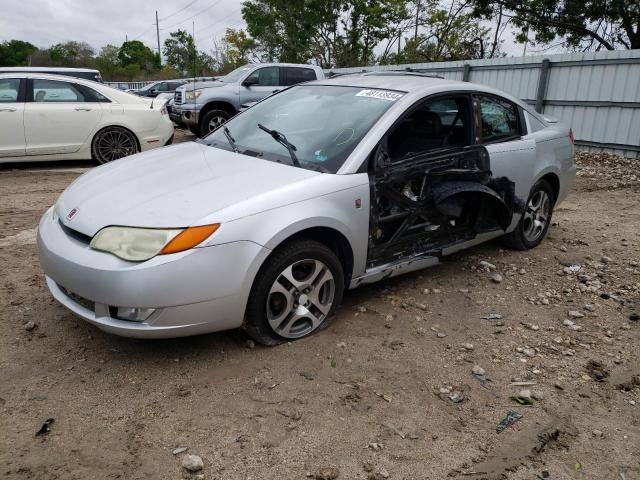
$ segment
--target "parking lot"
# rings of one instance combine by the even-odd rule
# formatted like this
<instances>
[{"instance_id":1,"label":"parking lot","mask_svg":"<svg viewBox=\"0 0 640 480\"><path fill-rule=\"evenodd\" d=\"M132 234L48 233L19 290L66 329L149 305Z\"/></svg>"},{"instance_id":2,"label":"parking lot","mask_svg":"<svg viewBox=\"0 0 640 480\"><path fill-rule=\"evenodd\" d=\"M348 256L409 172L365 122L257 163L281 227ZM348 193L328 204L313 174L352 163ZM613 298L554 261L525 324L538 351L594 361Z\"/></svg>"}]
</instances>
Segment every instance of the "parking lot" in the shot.
<instances>
[{"instance_id":1,"label":"parking lot","mask_svg":"<svg viewBox=\"0 0 640 480\"><path fill-rule=\"evenodd\" d=\"M640 447L640 325L636 312L640 305L640 177L633 162L622 162L600 154L580 156L577 188L557 210L548 237L538 248L523 253L505 249L496 241L448 258L442 265L349 292L330 328L307 339L273 348L257 347L238 331L172 340L144 341L109 336L77 319L55 302L47 290L37 258L34 233L39 218L71 181L94 164L90 162L3 166L0 172L0 259L3 275L0 284L0 459L3 475L10 479L181 478L181 447L204 458L204 479L338 479L549 478L639 479ZM511 409L523 417L499 434L495 428ZM520 405L509 398L530 389L533 405ZM53 419L48 435L34 436L47 419ZM192 138L181 132L176 142Z\"/></svg>"}]
</instances>

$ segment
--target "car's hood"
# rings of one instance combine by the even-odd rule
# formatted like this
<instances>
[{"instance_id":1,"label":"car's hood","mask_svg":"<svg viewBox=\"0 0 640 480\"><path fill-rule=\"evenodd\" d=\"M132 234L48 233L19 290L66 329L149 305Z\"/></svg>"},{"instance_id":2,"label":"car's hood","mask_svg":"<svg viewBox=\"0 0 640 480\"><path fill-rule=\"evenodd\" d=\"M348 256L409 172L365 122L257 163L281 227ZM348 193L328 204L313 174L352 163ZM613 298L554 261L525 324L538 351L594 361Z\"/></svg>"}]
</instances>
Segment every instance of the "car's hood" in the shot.
<instances>
[{"instance_id":1,"label":"car's hood","mask_svg":"<svg viewBox=\"0 0 640 480\"><path fill-rule=\"evenodd\" d=\"M56 205L56 211L64 224L86 235L92 236L103 227L110 225L120 225L159 228L176 228L197 224L198 220L230 206L323 174L190 142L131 156L94 169L81 176L64 191Z\"/></svg>"}]
</instances>

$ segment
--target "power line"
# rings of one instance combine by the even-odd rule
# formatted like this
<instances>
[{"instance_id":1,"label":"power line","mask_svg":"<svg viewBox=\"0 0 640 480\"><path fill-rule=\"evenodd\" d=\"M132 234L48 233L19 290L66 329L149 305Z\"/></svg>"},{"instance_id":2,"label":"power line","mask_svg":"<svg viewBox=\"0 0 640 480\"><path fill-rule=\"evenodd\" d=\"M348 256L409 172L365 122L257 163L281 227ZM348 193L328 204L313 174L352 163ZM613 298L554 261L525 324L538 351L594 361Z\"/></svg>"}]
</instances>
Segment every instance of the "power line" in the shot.
<instances>
[{"instance_id":1,"label":"power line","mask_svg":"<svg viewBox=\"0 0 640 480\"><path fill-rule=\"evenodd\" d=\"M199 0L194 0L188 4L180 9L176 11L171 14L164 17L160 18L160 21L163 21L185 10L191 6Z\"/></svg>"},{"instance_id":2,"label":"power line","mask_svg":"<svg viewBox=\"0 0 640 480\"><path fill-rule=\"evenodd\" d=\"M140 34L132 38L132 40L135 40L140 38L146 34L150 31L155 27L155 24L150 24L152 25Z\"/></svg>"},{"instance_id":3,"label":"power line","mask_svg":"<svg viewBox=\"0 0 640 480\"><path fill-rule=\"evenodd\" d=\"M221 2L223 0L218 0L209 6L193 15L178 22L166 27L163 27L162 30L164 30L172 28L185 22L199 15L212 8Z\"/></svg>"},{"instance_id":4,"label":"power line","mask_svg":"<svg viewBox=\"0 0 640 480\"><path fill-rule=\"evenodd\" d=\"M226 16L220 19L212 24L197 31L196 33L200 33L211 28L212 27L222 22L233 15L237 13L241 10L237 9ZM201 38L203 37L198 37Z\"/></svg>"}]
</instances>

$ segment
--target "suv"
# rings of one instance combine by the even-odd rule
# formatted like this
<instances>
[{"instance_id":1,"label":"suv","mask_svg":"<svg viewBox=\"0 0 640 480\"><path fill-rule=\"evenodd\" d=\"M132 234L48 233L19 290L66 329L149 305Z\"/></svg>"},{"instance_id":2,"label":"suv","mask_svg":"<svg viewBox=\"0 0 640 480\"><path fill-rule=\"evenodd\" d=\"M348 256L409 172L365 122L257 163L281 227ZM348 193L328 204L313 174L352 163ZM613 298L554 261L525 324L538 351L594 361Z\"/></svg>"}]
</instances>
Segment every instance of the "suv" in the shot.
<instances>
[{"instance_id":1,"label":"suv","mask_svg":"<svg viewBox=\"0 0 640 480\"><path fill-rule=\"evenodd\" d=\"M136 89L128 90L129 92L139 96L148 97L156 97L161 94L169 94L173 95L176 89L185 84L187 82L184 80L171 80L169 81L160 81L152 83L140 89Z\"/></svg>"},{"instance_id":2,"label":"suv","mask_svg":"<svg viewBox=\"0 0 640 480\"><path fill-rule=\"evenodd\" d=\"M196 136L205 136L236 114L244 104L257 102L288 86L313 80L324 79L324 73L320 67L302 64L271 63L273 64L251 64L240 67L216 81L198 85L186 84L176 90L171 114L174 121L180 125L186 125Z\"/></svg>"},{"instance_id":3,"label":"suv","mask_svg":"<svg viewBox=\"0 0 640 480\"><path fill-rule=\"evenodd\" d=\"M84 79L104 83L99 71L94 69L78 68L48 67L0 67L0 73L13 73L11 74L33 73L52 74Z\"/></svg>"}]
</instances>

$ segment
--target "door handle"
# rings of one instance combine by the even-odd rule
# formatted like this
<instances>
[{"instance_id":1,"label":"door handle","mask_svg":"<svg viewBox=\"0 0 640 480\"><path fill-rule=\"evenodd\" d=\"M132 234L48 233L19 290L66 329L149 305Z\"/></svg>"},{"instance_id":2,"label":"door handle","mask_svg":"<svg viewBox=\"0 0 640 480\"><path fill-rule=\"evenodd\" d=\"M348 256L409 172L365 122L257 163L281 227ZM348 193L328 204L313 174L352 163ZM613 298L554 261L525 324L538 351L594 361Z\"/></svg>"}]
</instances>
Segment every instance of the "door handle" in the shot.
<instances>
[{"instance_id":1,"label":"door handle","mask_svg":"<svg viewBox=\"0 0 640 480\"><path fill-rule=\"evenodd\" d=\"M5 108L0 108L0 111L15 112L16 110L16 108L11 107L7 107Z\"/></svg>"},{"instance_id":2,"label":"door handle","mask_svg":"<svg viewBox=\"0 0 640 480\"><path fill-rule=\"evenodd\" d=\"M280 91L280 89L276 89L272 91L272 93L276 93Z\"/></svg>"},{"instance_id":3,"label":"door handle","mask_svg":"<svg viewBox=\"0 0 640 480\"><path fill-rule=\"evenodd\" d=\"M74 109L77 111L90 111L93 109L86 107L78 107Z\"/></svg>"}]
</instances>

